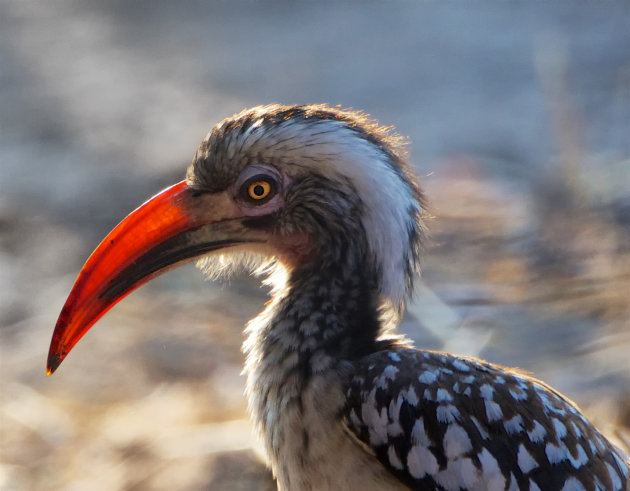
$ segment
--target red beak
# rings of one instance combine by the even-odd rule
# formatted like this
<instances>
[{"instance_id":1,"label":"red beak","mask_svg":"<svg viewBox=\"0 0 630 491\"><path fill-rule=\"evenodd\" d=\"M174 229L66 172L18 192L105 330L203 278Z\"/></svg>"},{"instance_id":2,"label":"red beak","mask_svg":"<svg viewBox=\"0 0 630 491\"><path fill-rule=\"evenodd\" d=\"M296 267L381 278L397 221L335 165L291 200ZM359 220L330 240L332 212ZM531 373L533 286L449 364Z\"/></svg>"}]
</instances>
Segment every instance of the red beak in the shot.
<instances>
[{"instance_id":1,"label":"red beak","mask_svg":"<svg viewBox=\"0 0 630 491\"><path fill-rule=\"evenodd\" d=\"M115 227L90 256L80 272L59 317L53 334L47 362L47 375L52 374L79 340L99 318L124 297L151 279L173 267L205 253L251 240L244 240L237 216L226 193L209 194L196 192L183 181L158 194L134 211Z\"/></svg>"}]
</instances>

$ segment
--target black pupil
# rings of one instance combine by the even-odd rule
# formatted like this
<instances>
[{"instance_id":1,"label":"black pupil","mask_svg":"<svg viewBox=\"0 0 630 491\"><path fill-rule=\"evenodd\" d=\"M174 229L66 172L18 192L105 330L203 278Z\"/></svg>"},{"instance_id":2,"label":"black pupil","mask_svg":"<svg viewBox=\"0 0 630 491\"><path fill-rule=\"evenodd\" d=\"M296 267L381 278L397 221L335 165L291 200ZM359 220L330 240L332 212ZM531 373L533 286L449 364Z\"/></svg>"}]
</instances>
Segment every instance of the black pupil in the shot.
<instances>
[{"instance_id":1,"label":"black pupil","mask_svg":"<svg viewBox=\"0 0 630 491\"><path fill-rule=\"evenodd\" d=\"M257 186L256 184L253 190L254 195L259 196L263 196L265 191L263 186L259 184Z\"/></svg>"}]
</instances>

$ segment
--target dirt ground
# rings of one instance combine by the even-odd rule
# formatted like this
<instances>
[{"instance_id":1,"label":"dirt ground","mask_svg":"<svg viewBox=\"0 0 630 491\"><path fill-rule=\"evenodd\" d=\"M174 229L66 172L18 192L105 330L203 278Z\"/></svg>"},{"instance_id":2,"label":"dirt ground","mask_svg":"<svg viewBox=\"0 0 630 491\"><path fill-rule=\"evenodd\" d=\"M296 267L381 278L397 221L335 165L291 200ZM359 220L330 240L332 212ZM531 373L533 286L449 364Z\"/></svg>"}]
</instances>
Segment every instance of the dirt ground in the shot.
<instances>
[{"instance_id":1,"label":"dirt ground","mask_svg":"<svg viewBox=\"0 0 630 491\"><path fill-rule=\"evenodd\" d=\"M167 274L131 295L109 312L81 342L53 377L45 377L45 359L55 321L81 265L98 242L124 215L160 189L181 179L198 143L213 124L247 106L275 102L291 103L324 102L365 110L410 139L409 153L431 204L431 241L418 290L401 327L419 346L484 357L498 363L525 368L572 398L599 427L626 449L630 444L630 67L630 4L619 2L386 2L104 2L5 0L0 9L0 490L160 490L165 489L274 490L247 417L240 347L243 324L261 310L267 295L254 278L238 277L225 284L207 282L192 265Z\"/></svg>"}]
</instances>

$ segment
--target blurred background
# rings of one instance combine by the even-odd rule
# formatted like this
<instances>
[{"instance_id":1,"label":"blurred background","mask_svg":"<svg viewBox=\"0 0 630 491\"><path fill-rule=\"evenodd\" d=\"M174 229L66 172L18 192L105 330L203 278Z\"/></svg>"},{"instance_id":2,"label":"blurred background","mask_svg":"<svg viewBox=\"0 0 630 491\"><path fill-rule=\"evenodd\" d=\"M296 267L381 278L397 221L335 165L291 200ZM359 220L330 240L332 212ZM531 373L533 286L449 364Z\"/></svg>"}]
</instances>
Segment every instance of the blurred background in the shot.
<instances>
[{"instance_id":1,"label":"blurred background","mask_svg":"<svg viewBox=\"0 0 630 491\"><path fill-rule=\"evenodd\" d=\"M240 347L243 324L261 310L267 293L255 280L243 277L222 285L208 282L190 265L151 282L118 305L84 338L53 377L44 376L45 359L55 321L82 263L103 236L127 213L162 188L181 179L199 142L215 123L245 107L272 102L295 103L321 102L364 110L410 139L409 154L431 203L432 244L425 259L423 279L402 327L422 347L485 357L491 361L524 368L574 399L605 433L627 449L630 436L630 4L626 2L280 2L56 1L2 0L0 8L0 490L274 489L247 419Z\"/></svg>"}]
</instances>

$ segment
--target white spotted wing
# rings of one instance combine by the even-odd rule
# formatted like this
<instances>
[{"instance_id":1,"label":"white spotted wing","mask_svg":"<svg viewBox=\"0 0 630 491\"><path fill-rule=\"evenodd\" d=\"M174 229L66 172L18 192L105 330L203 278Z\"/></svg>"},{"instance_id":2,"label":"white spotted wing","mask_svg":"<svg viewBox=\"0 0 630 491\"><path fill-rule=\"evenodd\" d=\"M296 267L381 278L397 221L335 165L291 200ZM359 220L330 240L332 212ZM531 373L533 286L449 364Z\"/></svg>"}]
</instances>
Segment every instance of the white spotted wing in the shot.
<instances>
[{"instance_id":1,"label":"white spotted wing","mask_svg":"<svg viewBox=\"0 0 630 491\"><path fill-rule=\"evenodd\" d=\"M413 490L542 490L546 491L625 490L629 483L627 458L607 441L581 414L573 403L549 387L523 373L469 358L458 357L444 353L399 348L375 353L362 359L355 367L347 393L348 403L345 414L349 430L376 454L380 462Z\"/></svg>"}]
</instances>

